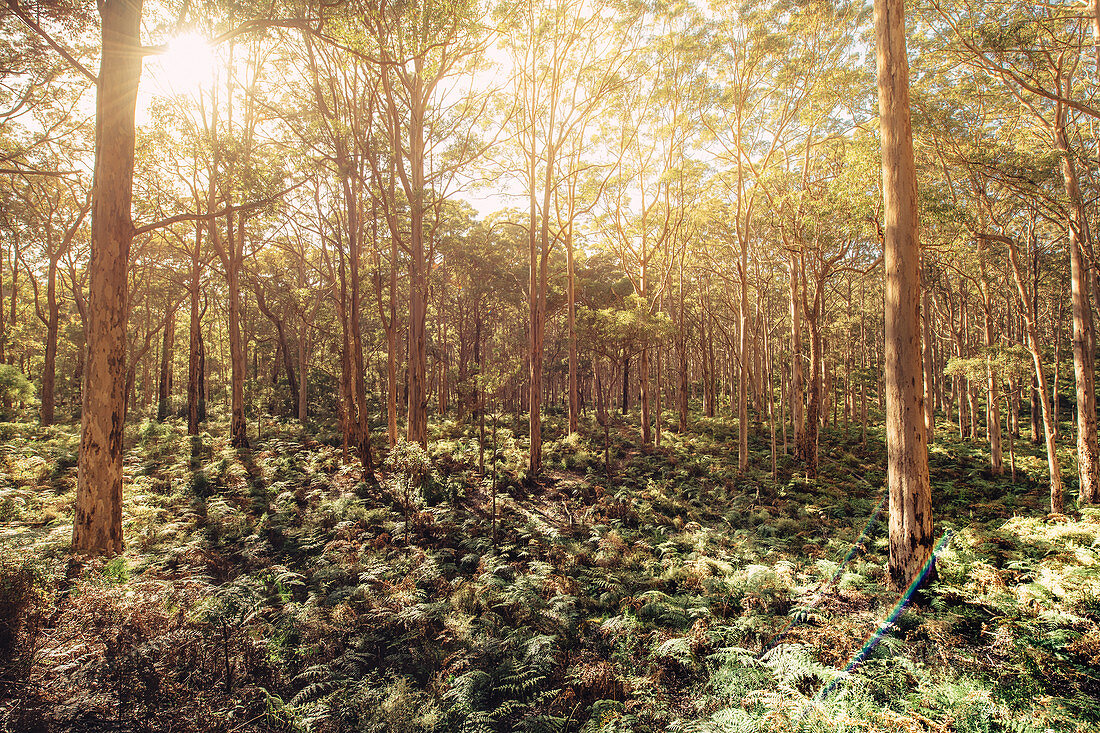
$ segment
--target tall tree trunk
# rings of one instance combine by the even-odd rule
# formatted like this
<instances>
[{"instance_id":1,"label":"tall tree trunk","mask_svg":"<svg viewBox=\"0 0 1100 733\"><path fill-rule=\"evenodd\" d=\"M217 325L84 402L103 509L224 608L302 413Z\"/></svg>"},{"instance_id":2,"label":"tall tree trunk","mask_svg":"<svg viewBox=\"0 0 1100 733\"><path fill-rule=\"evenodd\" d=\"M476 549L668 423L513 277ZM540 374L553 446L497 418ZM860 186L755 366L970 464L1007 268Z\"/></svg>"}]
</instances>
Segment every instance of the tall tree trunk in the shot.
<instances>
[{"instance_id":1,"label":"tall tree trunk","mask_svg":"<svg viewBox=\"0 0 1100 733\"><path fill-rule=\"evenodd\" d=\"M18 263L18 254L20 250L18 230L16 227L13 237L13 247L11 257L11 282L9 328L12 334L12 338L7 355L7 364L13 365L15 357L14 338L15 329L17 325L18 310L17 309L19 288L18 283L19 270Z\"/></svg>"},{"instance_id":2,"label":"tall tree trunk","mask_svg":"<svg viewBox=\"0 0 1100 733\"><path fill-rule=\"evenodd\" d=\"M903 0L874 0L885 227L885 353L886 427L890 503L888 581L893 590L903 590L916 578L930 559L933 547L931 495L924 418L920 326L920 244L918 234L917 184L912 142Z\"/></svg>"},{"instance_id":3,"label":"tall tree trunk","mask_svg":"<svg viewBox=\"0 0 1100 733\"><path fill-rule=\"evenodd\" d=\"M569 347L568 366L568 429L569 433L576 433L579 428L578 360L578 349L576 327L576 303L574 254L572 237L573 229L571 217L565 235L565 240L567 260L567 322Z\"/></svg>"},{"instance_id":4,"label":"tall tree trunk","mask_svg":"<svg viewBox=\"0 0 1100 733\"><path fill-rule=\"evenodd\" d=\"M1054 132L1056 146L1062 154L1061 167L1065 191L1070 203L1069 239L1071 276L1071 308L1073 328L1072 343L1076 384L1078 435L1077 440L1081 503L1094 503L1100 500L1100 451L1098 451L1094 378L1094 356L1089 337L1092 321L1091 307L1089 297L1089 274L1084 251L1083 232L1086 223L1080 190L1064 126L1065 111L1060 105Z\"/></svg>"},{"instance_id":5,"label":"tall tree trunk","mask_svg":"<svg viewBox=\"0 0 1100 733\"><path fill-rule=\"evenodd\" d=\"M738 420L738 471L742 473L748 469L748 401L750 358L748 286L748 267L747 238L743 238L741 249L739 317L739 339L738 348L740 363L738 378L737 414Z\"/></svg>"},{"instance_id":6,"label":"tall tree trunk","mask_svg":"<svg viewBox=\"0 0 1100 733\"><path fill-rule=\"evenodd\" d=\"M409 198L411 259L410 264L410 299L408 333L408 385L407 440L425 447L427 438L426 325L428 294L428 269L424 239L424 109L414 104L410 116L409 156L411 172L411 194ZM415 98L421 97L418 83Z\"/></svg>"},{"instance_id":7,"label":"tall tree trunk","mask_svg":"<svg viewBox=\"0 0 1100 733\"><path fill-rule=\"evenodd\" d=\"M206 422L207 416L207 406L209 399L209 388L207 362L207 352L205 340L202 336L200 329L199 338L199 360L198 371L199 375L198 386L198 423ZM203 314L208 304L204 302Z\"/></svg>"},{"instance_id":8,"label":"tall tree trunk","mask_svg":"<svg viewBox=\"0 0 1100 733\"><path fill-rule=\"evenodd\" d=\"M528 155L530 195L529 227L530 267L529 296L529 385L528 398L530 446L528 472L531 480L538 476L542 465L542 430L541 409L543 385L543 351L547 302L549 239L549 217L554 167L554 147L547 142L545 153L546 163L542 185L542 215L540 220L537 198L537 157L532 133L531 148ZM554 127L552 112L550 126Z\"/></svg>"},{"instance_id":9,"label":"tall tree trunk","mask_svg":"<svg viewBox=\"0 0 1100 733\"><path fill-rule=\"evenodd\" d=\"M1057 454L1057 427L1053 420L1045 373L1042 361L1040 344L1036 322L1036 313L1032 310L1025 285L1021 273L1014 243L1008 239L1008 249L1013 276L1021 301L1026 325L1028 346L1033 362L1034 376L1038 383L1038 393L1042 404L1043 422L1050 478L1050 490L1051 514L1061 514L1064 507L1064 493L1059 461Z\"/></svg>"},{"instance_id":10,"label":"tall tree trunk","mask_svg":"<svg viewBox=\"0 0 1100 733\"><path fill-rule=\"evenodd\" d=\"M4 300L3 291L4 249L0 249L0 364L6 364L7 333L6 314L3 305Z\"/></svg>"},{"instance_id":11,"label":"tall tree trunk","mask_svg":"<svg viewBox=\"0 0 1100 733\"><path fill-rule=\"evenodd\" d=\"M398 399L397 372L398 351L397 336L397 300L398 296L397 279L397 266L399 243L397 232L391 230L390 244L388 317L384 317L387 348L387 428L389 447L395 447L397 440ZM390 175L390 201L396 201L395 182L391 166Z\"/></svg>"},{"instance_id":12,"label":"tall tree trunk","mask_svg":"<svg viewBox=\"0 0 1100 733\"><path fill-rule=\"evenodd\" d=\"M644 446L652 442L650 406L650 370L649 349L647 345L643 345L639 355L638 370L638 376L640 391L640 416L642 440Z\"/></svg>"},{"instance_id":13,"label":"tall tree trunk","mask_svg":"<svg viewBox=\"0 0 1100 733\"><path fill-rule=\"evenodd\" d=\"M192 252L191 269L191 276L188 288L190 306L188 372L188 435L197 436L200 419L200 405L204 402L202 353L201 316L199 305L199 298L201 285L202 261L201 255L202 225L197 225L196 230L195 246Z\"/></svg>"},{"instance_id":14,"label":"tall tree trunk","mask_svg":"<svg viewBox=\"0 0 1100 733\"><path fill-rule=\"evenodd\" d=\"M1002 441L1000 422L999 391L999 377L994 369L992 356L988 355L986 359L986 385L987 399L986 408L987 422L987 435L990 447L990 455L991 469L994 476L1003 474L1003 464ZM988 297L988 286L982 291L985 298L984 335L986 349L990 351L994 343L992 305Z\"/></svg>"},{"instance_id":15,"label":"tall tree trunk","mask_svg":"<svg viewBox=\"0 0 1100 733\"><path fill-rule=\"evenodd\" d=\"M230 441L235 448L248 448L247 425L244 408L244 384L247 366L241 328L241 306L239 276L244 244L245 224L243 215L239 217L238 231L234 232L234 221L232 211L227 216L227 258L226 276L228 296L229 340L231 375L231 408Z\"/></svg>"},{"instance_id":16,"label":"tall tree trunk","mask_svg":"<svg viewBox=\"0 0 1100 733\"><path fill-rule=\"evenodd\" d=\"M1060 300L1054 319L1054 365L1051 384L1052 411L1055 425L1059 425L1060 398L1059 394L1061 371L1061 347L1064 328L1063 322L1064 318L1064 301Z\"/></svg>"},{"instance_id":17,"label":"tall tree trunk","mask_svg":"<svg viewBox=\"0 0 1100 733\"><path fill-rule=\"evenodd\" d=\"M924 386L925 394L924 400L926 433L928 444L934 441L935 408L932 327L931 291L929 286L925 286L922 297L923 351Z\"/></svg>"},{"instance_id":18,"label":"tall tree trunk","mask_svg":"<svg viewBox=\"0 0 1100 733\"><path fill-rule=\"evenodd\" d=\"M308 325L303 318L298 344L298 377L297 402L297 419L301 422L305 422L308 417L308 380L309 358L309 340Z\"/></svg>"},{"instance_id":19,"label":"tall tree trunk","mask_svg":"<svg viewBox=\"0 0 1100 733\"><path fill-rule=\"evenodd\" d=\"M623 416L627 415L629 408L629 373L630 355L624 350L622 365L622 373L621 412Z\"/></svg>"},{"instance_id":20,"label":"tall tree trunk","mask_svg":"<svg viewBox=\"0 0 1100 733\"><path fill-rule=\"evenodd\" d=\"M51 256L48 267L47 278L47 334L43 367L40 418L42 426L49 426L54 423L55 401L56 360L58 345L58 338L60 307L56 293L57 259Z\"/></svg>"},{"instance_id":21,"label":"tall tree trunk","mask_svg":"<svg viewBox=\"0 0 1100 733\"><path fill-rule=\"evenodd\" d=\"M338 244L338 284L339 290L336 300L337 311L340 324L341 341L340 356L340 397L338 401L340 422L342 429L342 455L346 459L349 447L358 443L356 434L358 423L355 416L354 393L352 386L352 376L353 366L351 356L351 345L347 266L346 257L342 244Z\"/></svg>"},{"instance_id":22,"label":"tall tree trunk","mask_svg":"<svg viewBox=\"0 0 1100 733\"><path fill-rule=\"evenodd\" d=\"M681 257L678 269L678 293L676 349L678 361L678 392L677 397L678 419L678 432L682 434L686 432L688 425L688 408L690 380L689 375L689 348L685 307L685 298L683 278L685 252Z\"/></svg>"},{"instance_id":23,"label":"tall tree trunk","mask_svg":"<svg viewBox=\"0 0 1100 733\"><path fill-rule=\"evenodd\" d=\"M661 348L657 347L655 351L656 359L655 378L656 382L655 389L655 443L659 448L662 444L663 418L663 405L662 398L663 376L662 371L663 367L662 352Z\"/></svg>"},{"instance_id":24,"label":"tall tree trunk","mask_svg":"<svg viewBox=\"0 0 1100 733\"><path fill-rule=\"evenodd\" d=\"M158 403L157 418L158 422L163 422L170 415L169 404L172 388L173 364L173 352L175 332L175 307L170 306L171 310L166 319L162 342L160 368L158 378Z\"/></svg>"},{"instance_id":25,"label":"tall tree trunk","mask_svg":"<svg viewBox=\"0 0 1100 733\"><path fill-rule=\"evenodd\" d=\"M810 339L810 379L804 424L802 430L800 452L806 467L806 475L810 478L816 478L818 471L818 439L821 421L823 388L824 351L820 323L824 283L823 275L816 281L813 305L804 308ZM803 291L807 284L803 277Z\"/></svg>"},{"instance_id":26,"label":"tall tree trunk","mask_svg":"<svg viewBox=\"0 0 1100 733\"><path fill-rule=\"evenodd\" d=\"M136 101L142 61L140 31L142 0L100 0L102 49L96 101L96 151L93 188L91 253L88 266L89 284L87 337L89 353L83 395L81 437L73 530L73 552L86 555L115 554L122 551L122 456L125 409L127 274L133 230L131 208L135 139Z\"/></svg>"},{"instance_id":27,"label":"tall tree trunk","mask_svg":"<svg viewBox=\"0 0 1100 733\"><path fill-rule=\"evenodd\" d=\"M362 240L359 211L360 192L357 177L355 187L346 175L343 182L348 209L350 297L350 311L348 315L350 334L352 381L354 407L351 417L356 423L355 436L355 448L366 477L372 484L375 480L373 458L370 442L369 412L366 405L365 368L362 340L361 315L361 288L359 269Z\"/></svg>"},{"instance_id":28,"label":"tall tree trunk","mask_svg":"<svg viewBox=\"0 0 1100 733\"><path fill-rule=\"evenodd\" d=\"M802 366L801 319L800 299L801 285L799 281L799 257L792 251L790 255L789 272L791 339L791 361L792 369L790 395L789 399L792 419L792 440L795 447L796 458L803 460L803 435L805 424L803 413L804 401L804 383Z\"/></svg>"},{"instance_id":29,"label":"tall tree trunk","mask_svg":"<svg viewBox=\"0 0 1100 733\"><path fill-rule=\"evenodd\" d=\"M386 330L387 346L387 431L390 448L395 446L397 441L397 419L398 415L397 394L397 351L396 300L396 288L391 279L391 306L390 327ZM397 270L394 270L390 278L395 278Z\"/></svg>"}]
</instances>

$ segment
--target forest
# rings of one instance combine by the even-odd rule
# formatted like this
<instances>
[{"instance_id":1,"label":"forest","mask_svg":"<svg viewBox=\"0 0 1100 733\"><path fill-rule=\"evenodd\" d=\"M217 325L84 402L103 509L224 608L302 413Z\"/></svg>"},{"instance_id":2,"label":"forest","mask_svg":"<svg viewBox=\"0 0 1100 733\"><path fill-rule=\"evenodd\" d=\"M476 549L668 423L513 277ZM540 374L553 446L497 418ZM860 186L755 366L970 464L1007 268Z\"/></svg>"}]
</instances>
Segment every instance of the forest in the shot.
<instances>
[{"instance_id":1,"label":"forest","mask_svg":"<svg viewBox=\"0 0 1100 733\"><path fill-rule=\"evenodd\" d=\"M0 730L269 733L376 731L1083 733L1100 729L1100 460L1096 401L1100 260L1089 222L1100 219L1100 0L286 0L5 0L0 10Z\"/></svg>"}]
</instances>

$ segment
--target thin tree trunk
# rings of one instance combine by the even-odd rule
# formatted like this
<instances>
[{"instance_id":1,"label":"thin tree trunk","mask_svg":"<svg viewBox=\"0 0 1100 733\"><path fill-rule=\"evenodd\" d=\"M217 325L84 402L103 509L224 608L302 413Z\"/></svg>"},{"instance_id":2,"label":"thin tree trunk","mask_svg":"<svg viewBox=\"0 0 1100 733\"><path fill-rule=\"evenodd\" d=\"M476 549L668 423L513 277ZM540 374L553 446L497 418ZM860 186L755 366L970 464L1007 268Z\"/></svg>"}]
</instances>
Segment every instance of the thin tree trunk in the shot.
<instances>
[{"instance_id":1,"label":"thin tree trunk","mask_svg":"<svg viewBox=\"0 0 1100 733\"><path fill-rule=\"evenodd\" d=\"M240 267L244 245L245 226L244 217L239 217L238 228L235 233L233 215L231 211L227 216L227 262L226 275L229 304L229 340L231 375L231 404L230 441L235 448L248 448L247 425L244 408L244 384L247 367L241 327L241 304L239 279Z\"/></svg>"},{"instance_id":2,"label":"thin tree trunk","mask_svg":"<svg viewBox=\"0 0 1100 733\"><path fill-rule=\"evenodd\" d=\"M1052 411L1041 353L1041 349L1036 322L1036 314L1029 306L1030 302L1021 274L1014 244L1009 239L1008 248L1013 276L1021 301L1025 306L1023 310L1027 333L1027 341L1033 364L1035 378L1038 383L1038 393L1042 406L1043 424L1050 478L1050 490L1051 514L1061 514L1064 507L1064 492L1057 450L1057 428Z\"/></svg>"},{"instance_id":3,"label":"thin tree trunk","mask_svg":"<svg viewBox=\"0 0 1100 733\"><path fill-rule=\"evenodd\" d=\"M652 440L650 418L650 375L649 352L648 346L643 345L639 357L638 375L640 390L640 412L641 432L643 445L649 445Z\"/></svg>"},{"instance_id":4,"label":"thin tree trunk","mask_svg":"<svg viewBox=\"0 0 1100 733\"><path fill-rule=\"evenodd\" d=\"M988 439L990 447L991 470L994 475L1003 475L1003 457L1002 453L999 400L998 395L999 391L998 376L993 367L992 355L986 357L986 394L987 398L986 411L987 418L986 422ZM985 299L984 336L986 349L993 347L994 341L992 311L992 305L988 296L988 287L984 287L982 292Z\"/></svg>"},{"instance_id":5,"label":"thin tree trunk","mask_svg":"<svg viewBox=\"0 0 1100 733\"><path fill-rule=\"evenodd\" d=\"M801 293L799 258L792 250L790 255L789 272L791 339L791 363L792 367L790 397L789 401L792 419L792 441L795 447L795 457L804 461L803 444L803 434L805 427L805 421L803 413L804 401L804 383L802 367L802 360L800 292Z\"/></svg>"},{"instance_id":6,"label":"thin tree trunk","mask_svg":"<svg viewBox=\"0 0 1100 733\"><path fill-rule=\"evenodd\" d=\"M56 292L57 260L51 256L48 268L47 277L47 334L43 368L40 418L42 426L51 426L54 422L56 363L60 309Z\"/></svg>"},{"instance_id":7,"label":"thin tree trunk","mask_svg":"<svg viewBox=\"0 0 1100 733\"><path fill-rule=\"evenodd\" d=\"M934 379L932 333L932 313L930 288L926 286L922 295L923 353L924 384L925 394L924 400L926 433L928 444L934 442L935 407L934 390Z\"/></svg>"},{"instance_id":8,"label":"thin tree trunk","mask_svg":"<svg viewBox=\"0 0 1100 733\"><path fill-rule=\"evenodd\" d=\"M576 308L575 267L572 235L573 229L571 216L565 235L567 262L567 321L569 354L568 363L568 433L576 433L579 428L578 360L578 348L576 326Z\"/></svg>"},{"instance_id":9,"label":"thin tree trunk","mask_svg":"<svg viewBox=\"0 0 1100 733\"><path fill-rule=\"evenodd\" d=\"M166 320L162 341L160 367L158 378L158 402L157 419L159 423L165 421L171 412L169 403L172 389L173 363L173 354L175 331L175 308L172 309Z\"/></svg>"},{"instance_id":10,"label":"thin tree trunk","mask_svg":"<svg viewBox=\"0 0 1100 733\"><path fill-rule=\"evenodd\" d=\"M805 417L801 435L802 441L800 448L801 457L805 464L807 477L816 478L818 471L818 440L821 418L821 409L823 386L823 344L819 321L821 311L823 282L819 279L816 285L813 306L806 308L805 315L810 337L810 380ZM807 284L803 279L803 289Z\"/></svg>"},{"instance_id":11,"label":"thin tree trunk","mask_svg":"<svg viewBox=\"0 0 1100 733\"><path fill-rule=\"evenodd\" d=\"M308 417L308 381L309 359L309 344L308 325L303 318L298 344L298 381L296 414L299 421L304 423Z\"/></svg>"},{"instance_id":12,"label":"thin tree trunk","mask_svg":"<svg viewBox=\"0 0 1100 733\"><path fill-rule=\"evenodd\" d=\"M748 404L750 348L749 331L749 311L747 287L748 283L747 239L742 239L740 270L739 337L739 357L741 362L738 377L737 415L738 419L738 471L744 473L748 467L748 435L749 431L748 418Z\"/></svg>"},{"instance_id":13,"label":"thin tree trunk","mask_svg":"<svg viewBox=\"0 0 1100 733\"><path fill-rule=\"evenodd\" d=\"M1072 341L1077 398L1078 436L1077 441L1081 503L1094 503L1100 500L1100 451L1098 451L1094 378L1094 355L1089 340L1092 318L1089 296L1089 275L1082 238L1085 219L1080 191L1064 127L1065 109L1060 107L1054 132L1056 145L1062 153L1061 166L1065 190L1070 203L1069 239L1071 276L1071 294L1073 333Z\"/></svg>"},{"instance_id":14,"label":"thin tree trunk","mask_svg":"<svg viewBox=\"0 0 1100 733\"><path fill-rule=\"evenodd\" d=\"M200 404L203 400L201 356L202 352L201 319L199 304L202 264L201 253L202 225L198 224L196 228L195 246L192 252L191 277L189 284L189 300L190 304L188 374L188 435L197 436L200 419Z\"/></svg>"}]
</instances>

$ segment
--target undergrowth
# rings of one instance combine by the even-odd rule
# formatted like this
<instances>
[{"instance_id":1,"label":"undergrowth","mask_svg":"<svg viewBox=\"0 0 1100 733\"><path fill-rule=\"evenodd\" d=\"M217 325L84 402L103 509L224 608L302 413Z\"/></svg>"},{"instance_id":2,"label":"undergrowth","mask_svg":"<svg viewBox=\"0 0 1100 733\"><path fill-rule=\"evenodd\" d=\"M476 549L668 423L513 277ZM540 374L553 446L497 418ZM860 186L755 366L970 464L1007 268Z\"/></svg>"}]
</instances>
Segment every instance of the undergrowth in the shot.
<instances>
[{"instance_id":1,"label":"undergrowth","mask_svg":"<svg viewBox=\"0 0 1100 733\"><path fill-rule=\"evenodd\" d=\"M603 464L603 431L590 421L568 436L559 417L547 418L546 475L535 485L523 477L527 443L520 426L501 420L480 476L478 432L453 421L437 423L427 452L404 445L391 455L375 491L339 448L295 422L269 424L248 453L227 447L220 423L190 439L179 421L128 426L124 517L127 551L116 559L76 565L68 561L78 425L49 429L6 423L0 463L0 715L4 730L299 731L953 731L963 732L1095 731L1100 716L1100 510L1086 508L1054 521L1043 510L1045 486L1036 449L1021 439L1017 482L988 474L980 445L941 434L931 453L936 524L955 533L937 565L937 577L858 667L844 671L898 599L884 590L885 537L880 522L846 565L840 565L879 504L886 466L881 431L824 430L820 477L808 481L791 458L781 454L772 477L769 441L755 435L750 470L737 473L734 421L699 418L689 433L665 432L661 447L642 446L632 425L612 428L611 467ZM492 476L496 476L498 535L493 535Z\"/></svg>"}]
</instances>

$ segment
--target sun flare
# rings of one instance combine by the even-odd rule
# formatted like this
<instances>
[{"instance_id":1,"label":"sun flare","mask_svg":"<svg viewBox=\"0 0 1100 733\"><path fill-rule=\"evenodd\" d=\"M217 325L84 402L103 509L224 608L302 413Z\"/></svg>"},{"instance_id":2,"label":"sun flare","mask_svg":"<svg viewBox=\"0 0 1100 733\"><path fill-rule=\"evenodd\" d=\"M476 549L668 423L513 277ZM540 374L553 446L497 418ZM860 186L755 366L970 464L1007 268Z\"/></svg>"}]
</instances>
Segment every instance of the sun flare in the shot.
<instances>
[{"instance_id":1,"label":"sun flare","mask_svg":"<svg viewBox=\"0 0 1100 733\"><path fill-rule=\"evenodd\" d=\"M186 32L175 37L167 43L165 52L157 58L153 72L158 86L167 94L195 94L214 81L217 59L214 49L201 34L194 32Z\"/></svg>"}]
</instances>

